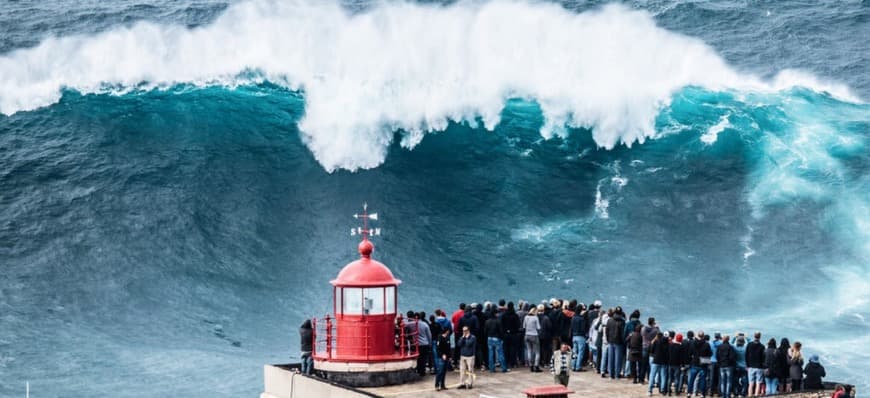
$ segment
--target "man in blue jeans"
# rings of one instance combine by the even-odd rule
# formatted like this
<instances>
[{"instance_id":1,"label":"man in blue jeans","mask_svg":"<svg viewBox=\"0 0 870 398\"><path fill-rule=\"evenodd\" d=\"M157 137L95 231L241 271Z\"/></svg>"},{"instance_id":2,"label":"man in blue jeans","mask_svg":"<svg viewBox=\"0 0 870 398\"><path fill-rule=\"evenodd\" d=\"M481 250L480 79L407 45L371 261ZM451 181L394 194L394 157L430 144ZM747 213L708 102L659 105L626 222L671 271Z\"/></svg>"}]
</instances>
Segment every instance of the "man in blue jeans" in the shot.
<instances>
[{"instance_id":1,"label":"man in blue jeans","mask_svg":"<svg viewBox=\"0 0 870 398\"><path fill-rule=\"evenodd\" d=\"M717 349L716 355L720 373L719 375L720 391L722 397L730 397L732 386L732 380L737 357L735 350L730 344L728 335L724 335L722 338L722 342Z\"/></svg>"},{"instance_id":2,"label":"man in blue jeans","mask_svg":"<svg viewBox=\"0 0 870 398\"><path fill-rule=\"evenodd\" d=\"M572 366L571 367L573 371L580 371L582 368L585 355L587 335L589 327L588 326L587 313L584 305L581 303L577 308L577 310L571 320L570 332L572 336L573 350L575 357L572 362Z\"/></svg>"},{"instance_id":3,"label":"man in blue jeans","mask_svg":"<svg viewBox=\"0 0 870 398\"><path fill-rule=\"evenodd\" d=\"M451 328L445 328L437 339L434 352L434 362L436 373L435 383L436 391L446 389L445 381L446 373L450 355L448 354L451 352L449 338L451 332Z\"/></svg>"},{"instance_id":4,"label":"man in blue jeans","mask_svg":"<svg viewBox=\"0 0 870 398\"><path fill-rule=\"evenodd\" d=\"M650 345L650 357L651 361L650 366L648 393L651 397L654 384L658 383L660 393L665 395L668 382L668 366L669 342L666 334L659 332Z\"/></svg>"},{"instance_id":5,"label":"man in blue jeans","mask_svg":"<svg viewBox=\"0 0 870 398\"><path fill-rule=\"evenodd\" d=\"M706 397L706 379L707 369L711 360L712 351L705 339L704 331L699 331L697 337L691 342L689 355L691 367L689 373L687 393L690 397L693 393L700 393L702 397ZM695 387L697 381L697 388Z\"/></svg>"},{"instance_id":6,"label":"man in blue jeans","mask_svg":"<svg viewBox=\"0 0 870 398\"><path fill-rule=\"evenodd\" d=\"M507 363L504 356L503 343L503 338L504 334L502 325L495 313L491 313L490 317L485 323L484 328L487 339L488 355L488 368L490 372L495 372L496 356L501 366L503 372L507 372Z\"/></svg>"}]
</instances>

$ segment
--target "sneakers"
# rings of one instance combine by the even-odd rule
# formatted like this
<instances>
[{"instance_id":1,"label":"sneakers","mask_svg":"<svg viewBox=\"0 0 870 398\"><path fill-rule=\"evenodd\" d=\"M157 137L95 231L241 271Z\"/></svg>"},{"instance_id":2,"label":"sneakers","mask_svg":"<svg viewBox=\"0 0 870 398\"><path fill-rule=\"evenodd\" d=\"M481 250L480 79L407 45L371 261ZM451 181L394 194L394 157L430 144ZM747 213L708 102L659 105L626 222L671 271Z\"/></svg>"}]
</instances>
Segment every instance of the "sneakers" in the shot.
<instances>
[{"instance_id":1,"label":"sneakers","mask_svg":"<svg viewBox=\"0 0 870 398\"><path fill-rule=\"evenodd\" d=\"M462 385L458 386L458 389L467 389L467 386L464 384L460 384Z\"/></svg>"}]
</instances>

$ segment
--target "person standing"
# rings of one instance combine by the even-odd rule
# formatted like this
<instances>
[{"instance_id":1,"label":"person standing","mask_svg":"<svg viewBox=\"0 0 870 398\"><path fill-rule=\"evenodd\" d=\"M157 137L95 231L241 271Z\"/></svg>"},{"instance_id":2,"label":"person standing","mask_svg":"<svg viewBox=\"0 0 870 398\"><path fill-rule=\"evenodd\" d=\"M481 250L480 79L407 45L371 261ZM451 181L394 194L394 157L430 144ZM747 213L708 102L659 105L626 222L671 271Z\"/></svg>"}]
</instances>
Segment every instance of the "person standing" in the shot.
<instances>
[{"instance_id":1,"label":"person standing","mask_svg":"<svg viewBox=\"0 0 870 398\"><path fill-rule=\"evenodd\" d=\"M793 345L790 353L789 362L789 375L791 384L790 391L801 391L802 387L803 369L804 362L801 351L802 343L796 341Z\"/></svg>"},{"instance_id":2,"label":"person standing","mask_svg":"<svg viewBox=\"0 0 870 398\"><path fill-rule=\"evenodd\" d=\"M790 371L789 366L789 352L791 345L787 338L782 338L779 347L777 348L775 360L776 374L779 380L779 385L781 392L788 392L791 388L789 375Z\"/></svg>"},{"instance_id":3,"label":"person standing","mask_svg":"<svg viewBox=\"0 0 870 398\"><path fill-rule=\"evenodd\" d=\"M572 366L572 371L581 371L583 365L584 355L586 348L586 341L588 330L588 323L586 317L586 312L581 303L580 306L576 311L571 319L570 332L572 337L573 349L575 356Z\"/></svg>"},{"instance_id":4,"label":"person standing","mask_svg":"<svg viewBox=\"0 0 870 398\"><path fill-rule=\"evenodd\" d=\"M683 370L685 358L682 342L683 338L683 334L677 334L668 346L668 382L665 390L668 395L681 393L682 385ZM671 388L671 384L673 384L673 391Z\"/></svg>"},{"instance_id":5,"label":"person standing","mask_svg":"<svg viewBox=\"0 0 870 398\"><path fill-rule=\"evenodd\" d=\"M504 331L500 322L494 310L492 310L489 315L489 319L484 323L484 328L488 349L488 370L491 372L495 372L496 364L496 359L500 365L501 363L502 372L508 372L507 365L505 360L503 346Z\"/></svg>"},{"instance_id":6,"label":"person standing","mask_svg":"<svg viewBox=\"0 0 870 398\"><path fill-rule=\"evenodd\" d=\"M538 335L539 335L539 350L542 363L549 363L553 352L550 348L553 329L551 321L548 315L544 304L539 304L537 308L537 313L539 321L540 327Z\"/></svg>"},{"instance_id":7,"label":"person standing","mask_svg":"<svg viewBox=\"0 0 870 398\"><path fill-rule=\"evenodd\" d=\"M717 349L716 354L720 374L719 378L720 386L719 391L722 397L727 398L731 398L732 385L734 370L736 363L736 352L729 342L730 338L728 335L724 335L721 340L722 342Z\"/></svg>"},{"instance_id":8,"label":"person standing","mask_svg":"<svg viewBox=\"0 0 870 398\"><path fill-rule=\"evenodd\" d=\"M641 333L643 340L643 348L641 364L642 368L640 373L639 380L643 383L645 379L650 372L650 364L651 366L649 348L652 340L661 330L657 327L655 317L648 317L648 324L642 328Z\"/></svg>"},{"instance_id":9,"label":"person standing","mask_svg":"<svg viewBox=\"0 0 870 398\"><path fill-rule=\"evenodd\" d=\"M641 374L642 364L641 364L643 357L642 353L643 349L643 338L641 333L642 327L639 323L635 326L635 330L628 336L627 343L628 356L630 372L630 377L633 379L632 384L638 384L638 379ZM643 381L641 378L641 384Z\"/></svg>"},{"instance_id":10,"label":"person standing","mask_svg":"<svg viewBox=\"0 0 870 398\"><path fill-rule=\"evenodd\" d=\"M614 312L614 316L609 320L607 325L608 349L608 355L609 371L611 379L617 379L622 378L623 369L625 358L625 338L624 331L626 324L625 315L621 307L617 306Z\"/></svg>"},{"instance_id":11,"label":"person standing","mask_svg":"<svg viewBox=\"0 0 870 398\"><path fill-rule=\"evenodd\" d=\"M461 329L460 321L463 317L465 315L466 305L465 303L460 303L458 309L452 314L451 318L451 322L453 326L454 332L454 346L453 357L452 359L454 368L458 367L460 354L459 356L458 342L462 334Z\"/></svg>"},{"instance_id":12,"label":"person standing","mask_svg":"<svg viewBox=\"0 0 870 398\"><path fill-rule=\"evenodd\" d=\"M560 348L552 357L550 365L550 371L554 378L554 382L567 387L568 386L570 373L569 371L573 357L571 350L567 342L561 343Z\"/></svg>"},{"instance_id":13,"label":"person standing","mask_svg":"<svg viewBox=\"0 0 870 398\"><path fill-rule=\"evenodd\" d=\"M744 335L740 334L736 339L736 343L733 347L736 355L736 362L734 376L735 383L733 388L736 392L735 395L745 397L748 391L748 375L746 359L746 343Z\"/></svg>"},{"instance_id":14,"label":"person standing","mask_svg":"<svg viewBox=\"0 0 870 398\"><path fill-rule=\"evenodd\" d=\"M444 328L439 336L435 345L434 354L435 357L434 362L436 372L435 383L436 392L447 388L445 384L446 372L451 350L449 337L452 331L450 328Z\"/></svg>"},{"instance_id":15,"label":"person standing","mask_svg":"<svg viewBox=\"0 0 870 398\"><path fill-rule=\"evenodd\" d=\"M523 318L523 328L525 331L524 339L525 345L526 359L529 365L531 372L540 372L540 343L539 338L540 324L536 307L531 307L528 314Z\"/></svg>"},{"instance_id":16,"label":"person standing","mask_svg":"<svg viewBox=\"0 0 870 398\"><path fill-rule=\"evenodd\" d=\"M652 396L652 391L655 384L658 384L660 394L665 394L668 383L668 371L667 373L669 348L667 335L660 332L653 339L650 345L651 369L649 379L648 395Z\"/></svg>"},{"instance_id":17,"label":"person standing","mask_svg":"<svg viewBox=\"0 0 870 398\"><path fill-rule=\"evenodd\" d=\"M468 326L462 326L462 336L459 341L460 361L460 384L459 389L471 389L473 384L475 365L475 356L477 352L477 342L476 337L472 334Z\"/></svg>"},{"instance_id":18,"label":"person standing","mask_svg":"<svg viewBox=\"0 0 870 398\"><path fill-rule=\"evenodd\" d=\"M776 342L774 338L770 338L767 344L767 348L764 353L764 373L765 383L764 387L767 395L776 395L779 382L779 376L777 373L777 355Z\"/></svg>"},{"instance_id":19,"label":"person standing","mask_svg":"<svg viewBox=\"0 0 870 398\"><path fill-rule=\"evenodd\" d=\"M764 382L763 378L764 362L764 345L760 342L761 332L756 331L753 336L753 340L746 345L746 363L748 374L748 396L760 396L762 388Z\"/></svg>"},{"instance_id":20,"label":"person standing","mask_svg":"<svg viewBox=\"0 0 870 398\"><path fill-rule=\"evenodd\" d=\"M693 393L706 397L706 392L707 388L706 381L706 376L712 355L712 350L706 340L706 337L703 331L699 331L696 339L692 342L690 358L691 368L688 381L688 385L687 392L690 397Z\"/></svg>"},{"instance_id":21,"label":"person standing","mask_svg":"<svg viewBox=\"0 0 870 398\"><path fill-rule=\"evenodd\" d=\"M309 375L313 373L313 360L312 356L313 346L313 331L311 319L306 319L301 326L299 330L300 338L301 364L301 373L304 374Z\"/></svg>"},{"instance_id":22,"label":"person standing","mask_svg":"<svg viewBox=\"0 0 870 398\"><path fill-rule=\"evenodd\" d=\"M518 345L521 337L519 334L521 327L521 321L517 313L513 302L508 302L505 311L499 316L503 332L503 351L506 364L502 365L509 369L517 366L517 353L520 351Z\"/></svg>"},{"instance_id":23,"label":"person standing","mask_svg":"<svg viewBox=\"0 0 870 398\"><path fill-rule=\"evenodd\" d=\"M431 355L431 348L432 338L431 331L427 322L422 321L420 318L421 313L415 313L412 311L408 311L407 315L409 322L407 326L407 334L412 336L415 332L418 349L417 365L416 370L420 376L425 376L427 360Z\"/></svg>"}]
</instances>

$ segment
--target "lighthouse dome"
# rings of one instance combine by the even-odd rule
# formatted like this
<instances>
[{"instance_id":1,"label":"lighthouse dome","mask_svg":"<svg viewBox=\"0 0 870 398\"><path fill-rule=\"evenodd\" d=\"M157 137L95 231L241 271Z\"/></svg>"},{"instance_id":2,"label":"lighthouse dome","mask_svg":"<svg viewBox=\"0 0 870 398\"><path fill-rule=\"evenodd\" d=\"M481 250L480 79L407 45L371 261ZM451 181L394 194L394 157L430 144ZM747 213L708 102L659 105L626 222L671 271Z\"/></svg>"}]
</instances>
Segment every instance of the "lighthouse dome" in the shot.
<instances>
[{"instance_id":1,"label":"lighthouse dome","mask_svg":"<svg viewBox=\"0 0 870 398\"><path fill-rule=\"evenodd\" d=\"M339 273L336 279L332 280L331 284L335 286L355 286L359 287L374 286L384 286L397 285L402 282L395 278L390 270L383 264L375 260L371 259L371 254L374 248L371 242L366 239L359 244L359 250L361 258L346 265Z\"/></svg>"}]
</instances>

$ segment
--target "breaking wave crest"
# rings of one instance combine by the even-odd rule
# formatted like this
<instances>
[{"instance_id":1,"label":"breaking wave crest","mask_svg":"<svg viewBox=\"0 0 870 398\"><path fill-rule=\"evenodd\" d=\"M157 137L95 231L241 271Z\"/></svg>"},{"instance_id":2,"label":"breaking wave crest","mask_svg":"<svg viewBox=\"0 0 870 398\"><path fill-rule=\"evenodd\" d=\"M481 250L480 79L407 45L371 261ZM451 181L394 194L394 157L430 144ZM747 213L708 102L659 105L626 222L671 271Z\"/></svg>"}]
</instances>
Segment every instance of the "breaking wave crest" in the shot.
<instances>
[{"instance_id":1,"label":"breaking wave crest","mask_svg":"<svg viewBox=\"0 0 870 398\"><path fill-rule=\"evenodd\" d=\"M770 82L736 72L704 42L659 28L649 13L614 5L578 14L550 4L501 1L478 3L462 2L450 6L386 3L360 13L351 13L336 2L255 0L231 7L211 25L198 28L141 23L95 35L49 38L34 48L17 50L0 57L0 112L7 115L56 103L66 88L85 93L112 93L163 88L177 84L234 86L265 80L305 93L306 113L300 124L304 142L327 171L377 167L383 160L396 131L401 131L401 144L409 148L417 145L427 131L443 131L451 120L495 128L507 98L523 98L538 101L545 120L540 132L544 137L565 134L565 127L590 127L597 145L609 149L621 143L627 145L656 136L654 118L675 91L687 86L702 86L712 90L776 90L797 85L855 100L845 86L824 83L799 71L785 71Z\"/></svg>"}]
</instances>

